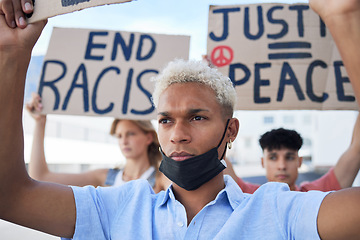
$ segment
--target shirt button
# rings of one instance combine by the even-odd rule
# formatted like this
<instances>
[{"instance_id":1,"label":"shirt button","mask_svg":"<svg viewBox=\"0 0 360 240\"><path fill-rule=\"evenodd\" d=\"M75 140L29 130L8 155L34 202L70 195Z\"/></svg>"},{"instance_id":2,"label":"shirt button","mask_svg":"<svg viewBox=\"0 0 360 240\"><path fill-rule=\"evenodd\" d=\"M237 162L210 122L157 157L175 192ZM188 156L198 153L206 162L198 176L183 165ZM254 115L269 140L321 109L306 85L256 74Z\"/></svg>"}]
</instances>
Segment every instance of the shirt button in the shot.
<instances>
[{"instance_id":1,"label":"shirt button","mask_svg":"<svg viewBox=\"0 0 360 240\"><path fill-rule=\"evenodd\" d=\"M179 222L176 224L180 227L183 227L184 226L183 222Z\"/></svg>"}]
</instances>

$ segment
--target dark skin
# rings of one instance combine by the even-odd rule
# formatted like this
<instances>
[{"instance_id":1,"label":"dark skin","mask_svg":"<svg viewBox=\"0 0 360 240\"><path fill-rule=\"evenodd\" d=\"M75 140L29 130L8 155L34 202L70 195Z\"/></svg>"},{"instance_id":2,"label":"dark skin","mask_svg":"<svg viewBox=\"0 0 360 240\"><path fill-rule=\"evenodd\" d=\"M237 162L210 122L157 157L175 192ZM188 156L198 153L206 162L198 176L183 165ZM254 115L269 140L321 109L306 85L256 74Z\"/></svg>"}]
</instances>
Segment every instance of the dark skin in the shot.
<instances>
[{"instance_id":1,"label":"dark skin","mask_svg":"<svg viewBox=\"0 0 360 240\"><path fill-rule=\"evenodd\" d=\"M18 27L24 29L27 25L26 20L26 16L27 14L31 14L33 11L33 2L30 0L11 0L7 1L0 1L0 14L5 16L5 18L6 22L9 27L14 28Z\"/></svg>"},{"instance_id":2,"label":"dark skin","mask_svg":"<svg viewBox=\"0 0 360 240\"><path fill-rule=\"evenodd\" d=\"M237 119L230 116L225 118L220 114L222 107L216 100L214 91L207 86L203 86L197 83L186 83L184 84L174 84L169 87L161 94L158 109L159 133L159 141L165 154L177 161L182 161L201 154L217 146L222 137L224 130L226 131L225 136L218 150L218 155L221 156L226 146L226 142L233 141L236 137L239 127L239 123ZM173 190L176 197L185 207L189 224L194 216L210 201L214 200L219 191L223 189L225 185L222 172L215 177L194 191L188 191L175 184L173 186ZM225 130L226 122L229 117L230 118L228 126ZM203 141L203 139L208 139L208 141ZM177 100L181 97L181 101Z\"/></svg>"},{"instance_id":3,"label":"dark skin","mask_svg":"<svg viewBox=\"0 0 360 240\"><path fill-rule=\"evenodd\" d=\"M360 20L360 2L356 0L338 1L334 0L330 1L322 0L311 0L310 5L322 18L328 27L339 50L351 82L359 107L360 105L360 71L359 67L360 61L360 50L358 46L360 39L360 30L359 26ZM324 200L320 208L318 218L318 230L319 234L322 239L358 239L360 235L358 224L360 219L360 193L359 188L351 188L353 189L342 190L328 195Z\"/></svg>"}]
</instances>

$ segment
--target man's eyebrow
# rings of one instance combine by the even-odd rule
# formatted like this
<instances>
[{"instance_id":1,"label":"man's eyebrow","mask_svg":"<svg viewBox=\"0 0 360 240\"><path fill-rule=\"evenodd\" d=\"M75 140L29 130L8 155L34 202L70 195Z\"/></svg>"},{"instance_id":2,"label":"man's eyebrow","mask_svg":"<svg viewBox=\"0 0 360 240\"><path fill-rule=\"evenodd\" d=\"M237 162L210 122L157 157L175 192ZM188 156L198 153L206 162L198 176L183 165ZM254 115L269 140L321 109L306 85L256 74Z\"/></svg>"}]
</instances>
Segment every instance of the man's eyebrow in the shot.
<instances>
[{"instance_id":1,"label":"man's eyebrow","mask_svg":"<svg viewBox=\"0 0 360 240\"><path fill-rule=\"evenodd\" d=\"M168 112L160 112L156 115L160 116L158 115L162 116L166 116L164 117L170 116L170 113Z\"/></svg>"},{"instance_id":2,"label":"man's eyebrow","mask_svg":"<svg viewBox=\"0 0 360 240\"><path fill-rule=\"evenodd\" d=\"M187 112L190 114L194 114L205 111L208 112L210 111L206 109L191 109Z\"/></svg>"},{"instance_id":3,"label":"man's eyebrow","mask_svg":"<svg viewBox=\"0 0 360 240\"><path fill-rule=\"evenodd\" d=\"M203 111L209 112L209 110L205 109L189 109L188 112L189 115L195 114L201 112L205 112ZM160 112L156 115L160 116L158 115L166 117L171 116L171 113L167 111L163 111L165 112Z\"/></svg>"}]
</instances>

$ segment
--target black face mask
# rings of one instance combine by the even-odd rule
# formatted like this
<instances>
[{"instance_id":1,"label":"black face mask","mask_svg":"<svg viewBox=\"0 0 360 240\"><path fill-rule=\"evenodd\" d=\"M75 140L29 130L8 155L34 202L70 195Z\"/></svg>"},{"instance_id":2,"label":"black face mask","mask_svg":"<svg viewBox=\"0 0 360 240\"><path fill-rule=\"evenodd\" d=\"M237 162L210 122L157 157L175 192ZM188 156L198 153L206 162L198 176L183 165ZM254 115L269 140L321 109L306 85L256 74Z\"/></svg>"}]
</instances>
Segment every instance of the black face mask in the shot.
<instances>
[{"instance_id":1,"label":"black face mask","mask_svg":"<svg viewBox=\"0 0 360 240\"><path fill-rule=\"evenodd\" d=\"M218 146L200 155L181 161L176 161L166 156L161 149L162 161L159 170L174 183L188 191L195 190L213 178L226 168L225 160L220 161L218 157L218 149L222 142L225 136L227 127L230 119L228 119L226 125L224 133ZM226 146L221 158L222 159L224 155L226 150Z\"/></svg>"}]
</instances>

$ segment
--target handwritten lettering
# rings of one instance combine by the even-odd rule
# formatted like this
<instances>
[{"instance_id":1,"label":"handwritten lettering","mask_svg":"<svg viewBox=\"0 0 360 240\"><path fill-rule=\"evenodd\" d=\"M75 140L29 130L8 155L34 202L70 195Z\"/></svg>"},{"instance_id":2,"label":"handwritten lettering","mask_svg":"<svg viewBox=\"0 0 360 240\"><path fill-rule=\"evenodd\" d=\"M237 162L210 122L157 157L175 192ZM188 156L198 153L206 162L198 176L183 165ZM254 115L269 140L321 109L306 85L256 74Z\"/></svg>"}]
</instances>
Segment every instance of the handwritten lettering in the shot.
<instances>
[{"instance_id":1,"label":"handwritten lettering","mask_svg":"<svg viewBox=\"0 0 360 240\"><path fill-rule=\"evenodd\" d=\"M61 3L63 7L67 7L76 5L83 2L90 2L90 0L61 0Z\"/></svg>"}]
</instances>

